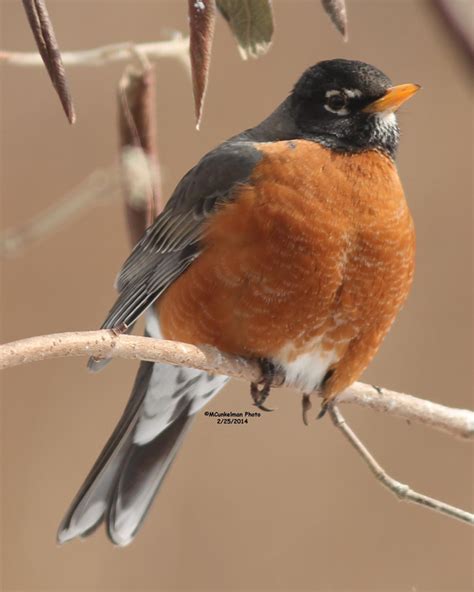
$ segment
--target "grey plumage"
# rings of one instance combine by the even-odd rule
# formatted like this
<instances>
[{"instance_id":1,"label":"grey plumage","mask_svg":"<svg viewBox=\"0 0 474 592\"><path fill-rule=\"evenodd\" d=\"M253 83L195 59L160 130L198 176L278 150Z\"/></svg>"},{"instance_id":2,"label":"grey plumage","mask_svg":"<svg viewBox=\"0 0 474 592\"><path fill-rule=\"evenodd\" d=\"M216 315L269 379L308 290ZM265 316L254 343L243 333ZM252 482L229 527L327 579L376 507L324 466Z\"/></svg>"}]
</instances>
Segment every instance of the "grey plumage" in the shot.
<instances>
[{"instance_id":1,"label":"grey plumage","mask_svg":"<svg viewBox=\"0 0 474 592\"><path fill-rule=\"evenodd\" d=\"M72 503L58 530L58 542L63 543L74 538L88 536L105 520L108 536L115 544L124 545L130 543L143 521L179 448L181 442L195 415L225 384L227 377L209 375L200 371L157 364L149 362L141 362L130 399L118 424Z\"/></svg>"}]
</instances>

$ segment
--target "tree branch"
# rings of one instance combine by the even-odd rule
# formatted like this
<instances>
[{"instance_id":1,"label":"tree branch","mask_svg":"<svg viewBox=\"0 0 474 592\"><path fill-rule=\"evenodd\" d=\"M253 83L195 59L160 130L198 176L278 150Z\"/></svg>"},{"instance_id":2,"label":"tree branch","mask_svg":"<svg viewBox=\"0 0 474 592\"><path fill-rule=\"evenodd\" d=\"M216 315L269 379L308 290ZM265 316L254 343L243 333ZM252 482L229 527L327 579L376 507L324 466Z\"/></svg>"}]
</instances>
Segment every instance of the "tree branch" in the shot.
<instances>
[{"instance_id":1,"label":"tree branch","mask_svg":"<svg viewBox=\"0 0 474 592\"><path fill-rule=\"evenodd\" d=\"M213 373L226 375L252 382L258 382L262 376L258 363L225 354L209 346L198 347L182 343L121 334L117 335L111 331L102 331L66 333L28 338L0 346L0 369L51 358L70 356L92 356L104 358L128 358L191 367ZM395 415L439 429L458 437L469 438L474 437L474 412L449 408L410 396L360 383L356 383L336 398L337 403L353 403ZM474 515L470 513L416 492L388 475L350 428L334 404L328 408L331 419L365 461L376 478L402 500L413 502L467 523L474 524ZM278 374L275 386L283 386L285 377Z\"/></svg>"},{"instance_id":2,"label":"tree branch","mask_svg":"<svg viewBox=\"0 0 474 592\"><path fill-rule=\"evenodd\" d=\"M380 387L357 382L337 396L337 403L352 403L381 412L396 416L406 421L420 423L440 431L465 439L474 439L474 411L452 408L407 394L396 392Z\"/></svg>"},{"instance_id":3,"label":"tree branch","mask_svg":"<svg viewBox=\"0 0 474 592\"><path fill-rule=\"evenodd\" d=\"M164 41L136 44L129 42L113 44L85 50L61 52L62 61L65 66L101 66L108 63L129 61L131 58L144 56L151 60L167 57L173 57L177 59L190 71L189 60L189 38L176 34L173 39ZM0 50L0 62L20 66L37 66L42 65L41 56L35 52L17 52Z\"/></svg>"},{"instance_id":4,"label":"tree branch","mask_svg":"<svg viewBox=\"0 0 474 592\"><path fill-rule=\"evenodd\" d=\"M474 524L474 514L468 512L457 508L443 502L419 493L413 490L407 485L400 482L391 477L378 463L369 451L349 426L335 405L327 409L334 424L342 433L366 463L372 473L379 482L395 494L399 500L418 504L437 512L442 513L456 519L470 524Z\"/></svg>"},{"instance_id":5,"label":"tree branch","mask_svg":"<svg viewBox=\"0 0 474 592\"><path fill-rule=\"evenodd\" d=\"M51 233L57 231L68 221L77 217L89 207L102 204L115 197L120 187L117 166L112 166L106 169L96 170L79 184L58 200L28 221L21 224L17 227L7 229L0 234L0 257L6 258L17 255L28 246L41 240Z\"/></svg>"},{"instance_id":6,"label":"tree branch","mask_svg":"<svg viewBox=\"0 0 474 592\"><path fill-rule=\"evenodd\" d=\"M228 355L208 346L197 347L192 345L131 335L116 335L110 331L102 330L98 331L63 333L29 338L6 344L0 346L0 369L52 358L76 356L90 356L144 360L191 367L218 374L222 374L252 382L258 382L262 376L257 363ZM383 412L445 432L453 436L465 439L474 439L474 411L451 408L415 397L360 383L355 383L337 397L337 404L349 403ZM276 379L276 386L282 386L285 378L280 374Z\"/></svg>"}]
</instances>

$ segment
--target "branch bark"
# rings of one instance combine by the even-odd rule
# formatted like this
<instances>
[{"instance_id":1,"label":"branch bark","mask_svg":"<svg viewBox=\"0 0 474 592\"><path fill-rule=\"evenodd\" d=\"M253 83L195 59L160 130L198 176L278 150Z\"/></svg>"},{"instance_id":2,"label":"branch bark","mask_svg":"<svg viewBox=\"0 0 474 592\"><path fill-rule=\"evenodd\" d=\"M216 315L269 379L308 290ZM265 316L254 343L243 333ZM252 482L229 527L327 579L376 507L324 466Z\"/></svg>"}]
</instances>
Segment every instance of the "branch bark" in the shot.
<instances>
[{"instance_id":1,"label":"branch bark","mask_svg":"<svg viewBox=\"0 0 474 592\"><path fill-rule=\"evenodd\" d=\"M222 374L252 382L258 382L261 377L259 366L254 362L225 354L209 346L198 347L187 344L138 336L124 335L116 335L110 331L96 331L63 333L29 338L5 344L0 346L0 369L52 358L76 356L92 356L106 358L119 358L151 361L197 368L211 373ZM419 423L462 439L474 439L474 411L451 408L412 396L360 383L355 383L336 398L338 404L349 403L386 413L412 422ZM276 378L276 386L282 386L285 378L281 375Z\"/></svg>"}]
</instances>

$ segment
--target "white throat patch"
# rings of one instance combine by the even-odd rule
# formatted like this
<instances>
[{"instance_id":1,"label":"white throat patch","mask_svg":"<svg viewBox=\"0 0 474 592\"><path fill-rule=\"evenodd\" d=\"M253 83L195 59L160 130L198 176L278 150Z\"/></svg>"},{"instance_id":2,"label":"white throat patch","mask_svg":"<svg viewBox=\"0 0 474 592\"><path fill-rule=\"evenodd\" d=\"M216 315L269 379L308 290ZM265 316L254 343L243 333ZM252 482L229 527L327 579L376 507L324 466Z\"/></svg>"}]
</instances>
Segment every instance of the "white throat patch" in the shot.
<instances>
[{"instance_id":1,"label":"white throat patch","mask_svg":"<svg viewBox=\"0 0 474 592\"><path fill-rule=\"evenodd\" d=\"M371 135L371 140L383 143L391 139L398 139L399 133L396 117L394 112L390 111L386 111L375 114L375 124L373 127L373 131Z\"/></svg>"}]
</instances>

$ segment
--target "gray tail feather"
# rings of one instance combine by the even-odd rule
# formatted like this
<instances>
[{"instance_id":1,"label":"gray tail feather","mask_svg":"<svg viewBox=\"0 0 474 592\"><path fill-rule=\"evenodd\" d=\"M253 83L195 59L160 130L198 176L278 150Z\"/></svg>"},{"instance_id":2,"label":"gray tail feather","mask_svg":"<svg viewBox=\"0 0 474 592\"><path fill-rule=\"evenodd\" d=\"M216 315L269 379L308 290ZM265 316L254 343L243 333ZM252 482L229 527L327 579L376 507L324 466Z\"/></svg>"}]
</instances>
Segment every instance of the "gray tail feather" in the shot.
<instances>
[{"instance_id":1,"label":"gray tail feather","mask_svg":"<svg viewBox=\"0 0 474 592\"><path fill-rule=\"evenodd\" d=\"M176 455L185 434L190 425L193 416L188 415L188 406L175 422L171 424L158 436L150 442L144 445L132 445L123 463L109 505L107 517L107 530L109 538L116 544L125 545L131 542L139 529L159 489L162 482Z\"/></svg>"},{"instance_id":2,"label":"gray tail feather","mask_svg":"<svg viewBox=\"0 0 474 592\"><path fill-rule=\"evenodd\" d=\"M189 426L193 416L189 414L191 402L182 409L178 417L154 439L142 445L135 444L133 440L134 429L138 421L153 369L153 362L141 362L130 399L118 424L72 503L58 530L57 537L58 542L62 543L77 537L84 537L90 534L105 520L108 534L113 543L123 545L130 543L142 523L167 471L176 455L183 437Z\"/></svg>"}]
</instances>

